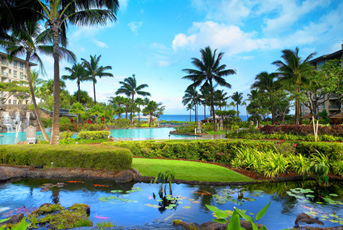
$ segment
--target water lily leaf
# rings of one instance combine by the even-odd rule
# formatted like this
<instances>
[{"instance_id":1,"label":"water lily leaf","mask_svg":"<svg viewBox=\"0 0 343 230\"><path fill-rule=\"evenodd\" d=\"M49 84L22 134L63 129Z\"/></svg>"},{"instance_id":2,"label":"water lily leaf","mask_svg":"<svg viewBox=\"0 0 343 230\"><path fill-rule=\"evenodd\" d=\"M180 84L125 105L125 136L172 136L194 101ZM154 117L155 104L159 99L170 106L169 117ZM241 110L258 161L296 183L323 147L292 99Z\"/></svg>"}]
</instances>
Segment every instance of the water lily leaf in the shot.
<instances>
[{"instance_id":1,"label":"water lily leaf","mask_svg":"<svg viewBox=\"0 0 343 230\"><path fill-rule=\"evenodd\" d=\"M324 215L323 215L320 217L324 219L329 218L328 216Z\"/></svg>"},{"instance_id":2,"label":"water lily leaf","mask_svg":"<svg viewBox=\"0 0 343 230\"><path fill-rule=\"evenodd\" d=\"M337 197L339 195L335 194L328 194L331 196Z\"/></svg>"},{"instance_id":3,"label":"water lily leaf","mask_svg":"<svg viewBox=\"0 0 343 230\"><path fill-rule=\"evenodd\" d=\"M194 199L188 199L188 201L194 201Z\"/></svg>"},{"instance_id":4,"label":"water lily leaf","mask_svg":"<svg viewBox=\"0 0 343 230\"><path fill-rule=\"evenodd\" d=\"M339 223L339 221L335 220L329 220L330 222L335 223Z\"/></svg>"},{"instance_id":5,"label":"water lily leaf","mask_svg":"<svg viewBox=\"0 0 343 230\"><path fill-rule=\"evenodd\" d=\"M161 199L159 199L155 201L159 202L162 202L164 200Z\"/></svg>"},{"instance_id":6,"label":"water lily leaf","mask_svg":"<svg viewBox=\"0 0 343 230\"><path fill-rule=\"evenodd\" d=\"M256 214L253 213L247 213L252 216Z\"/></svg>"},{"instance_id":7,"label":"water lily leaf","mask_svg":"<svg viewBox=\"0 0 343 230\"><path fill-rule=\"evenodd\" d=\"M185 209L189 209L193 207L189 206L184 206L181 208Z\"/></svg>"},{"instance_id":8,"label":"water lily leaf","mask_svg":"<svg viewBox=\"0 0 343 230\"><path fill-rule=\"evenodd\" d=\"M318 201L315 203L319 204L323 204L323 202Z\"/></svg>"},{"instance_id":9,"label":"water lily leaf","mask_svg":"<svg viewBox=\"0 0 343 230\"><path fill-rule=\"evenodd\" d=\"M177 202L177 204L182 204L184 202Z\"/></svg>"},{"instance_id":10,"label":"water lily leaf","mask_svg":"<svg viewBox=\"0 0 343 230\"><path fill-rule=\"evenodd\" d=\"M169 206L164 207L167 209L173 209L173 207Z\"/></svg>"},{"instance_id":11,"label":"water lily leaf","mask_svg":"<svg viewBox=\"0 0 343 230\"><path fill-rule=\"evenodd\" d=\"M200 201L192 201L192 203L200 203Z\"/></svg>"},{"instance_id":12,"label":"water lily leaf","mask_svg":"<svg viewBox=\"0 0 343 230\"><path fill-rule=\"evenodd\" d=\"M111 190L111 193L123 193L123 190Z\"/></svg>"},{"instance_id":13,"label":"water lily leaf","mask_svg":"<svg viewBox=\"0 0 343 230\"><path fill-rule=\"evenodd\" d=\"M314 198L314 195L308 194L307 193L306 197L313 198Z\"/></svg>"}]
</instances>

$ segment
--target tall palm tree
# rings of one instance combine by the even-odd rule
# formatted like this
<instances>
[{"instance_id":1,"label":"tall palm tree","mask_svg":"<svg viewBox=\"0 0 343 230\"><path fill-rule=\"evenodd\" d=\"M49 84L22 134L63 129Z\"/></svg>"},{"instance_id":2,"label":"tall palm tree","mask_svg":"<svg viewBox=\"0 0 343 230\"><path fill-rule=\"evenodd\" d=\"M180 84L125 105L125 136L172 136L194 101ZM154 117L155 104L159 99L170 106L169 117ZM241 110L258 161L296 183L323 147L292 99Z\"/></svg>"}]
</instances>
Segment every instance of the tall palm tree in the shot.
<instances>
[{"instance_id":1,"label":"tall palm tree","mask_svg":"<svg viewBox=\"0 0 343 230\"><path fill-rule=\"evenodd\" d=\"M141 98L137 98L135 101L135 105L136 103L139 107L138 114L138 119L140 122L140 113L141 111L140 106L143 105L144 105L144 100Z\"/></svg>"},{"instance_id":2,"label":"tall palm tree","mask_svg":"<svg viewBox=\"0 0 343 230\"><path fill-rule=\"evenodd\" d=\"M60 49L59 45L61 41L64 46L66 45L65 40L60 38L66 38L66 34L68 23L75 25L105 25L109 19L109 21L116 21L115 14L119 6L118 0L72 0L74 1L66 0L53 0L45 1L37 0L31 2L38 3L39 8L34 10L38 10L40 14L44 19L46 25L51 29L53 41L54 74L54 94L53 117L53 126L51 138L51 144L59 144L59 117L60 95L59 80L60 82L59 61L60 57L59 50ZM37 4L32 5L36 6Z\"/></svg>"},{"instance_id":3,"label":"tall palm tree","mask_svg":"<svg viewBox=\"0 0 343 230\"><path fill-rule=\"evenodd\" d=\"M133 118L132 113L133 115L134 99L135 95L147 96L151 96L150 92L142 91L142 89L149 87L147 84L142 84L137 86L137 82L134 73L132 77L125 78L124 81L122 81L118 82L122 85L116 92L117 96L119 94L124 94L128 97L131 97L131 112L130 117L131 123L133 122Z\"/></svg>"},{"instance_id":4,"label":"tall palm tree","mask_svg":"<svg viewBox=\"0 0 343 230\"><path fill-rule=\"evenodd\" d=\"M242 104L243 100L243 93L239 92L234 92L232 96L231 97L233 101L234 101L237 108L237 117L239 117L239 113L238 106Z\"/></svg>"},{"instance_id":5,"label":"tall palm tree","mask_svg":"<svg viewBox=\"0 0 343 230\"><path fill-rule=\"evenodd\" d=\"M81 89L80 87L81 81L85 81L90 79L89 78L87 75L84 64L82 63L77 64L75 63L71 68L69 67L65 67L65 70L69 72L71 74L69 75L63 75L62 78L64 80L76 80L76 81L78 88L78 102L80 102L80 93Z\"/></svg>"},{"instance_id":6,"label":"tall palm tree","mask_svg":"<svg viewBox=\"0 0 343 230\"><path fill-rule=\"evenodd\" d=\"M97 82L97 81L96 77L100 77L98 78L105 77L113 77L113 74L111 73L105 72L105 70L109 70L113 68L110 66L99 66L99 62L101 57L101 55L97 57L95 54L94 56L90 56L90 62L82 58L80 59L82 60L86 70L87 74L89 77L88 79L93 81L94 102L96 105L96 94L95 85Z\"/></svg>"},{"instance_id":7,"label":"tall palm tree","mask_svg":"<svg viewBox=\"0 0 343 230\"><path fill-rule=\"evenodd\" d=\"M308 61L316 54L312 53L303 60L299 55L299 48L297 47L294 51L288 49L282 50L282 57L283 61L279 60L272 63L278 67L277 71L280 75L280 82L284 84L289 84L295 86L295 90L298 95L301 90L303 84L306 80L307 75L311 70L312 68ZM300 101L299 96L296 97L295 114L295 123L299 125L300 111Z\"/></svg>"},{"instance_id":8,"label":"tall palm tree","mask_svg":"<svg viewBox=\"0 0 343 230\"><path fill-rule=\"evenodd\" d=\"M38 52L46 54L52 54L53 48L52 46L47 44L51 40L50 31L45 31L41 32L40 27L37 21L25 21L21 26L17 28L13 28L11 37L10 35L7 39L0 40L0 46L4 47L9 55L10 60L15 56L20 55L25 55L25 61L26 73L29 85L31 97L37 117L37 120L45 140L48 141L50 140L46 133L40 117L34 93L35 91L31 75L31 65L30 61L38 61L42 73L45 73L43 63L41 59L38 54ZM70 51L62 47L59 47L59 55L72 59L76 56Z\"/></svg>"},{"instance_id":9,"label":"tall palm tree","mask_svg":"<svg viewBox=\"0 0 343 230\"><path fill-rule=\"evenodd\" d=\"M211 109L214 122L214 131L217 131L216 121L215 117L214 106L214 94L213 96L214 88L214 82L221 86L231 88L231 85L222 77L229 75L236 74L236 71L232 69L226 69L226 64L220 65L220 62L224 54L225 53L221 52L217 55L216 54L217 50L212 51L210 47L205 48L200 50L202 56L201 60L197 58L192 58L192 64L198 69L183 69L184 72L188 73L188 75L183 77L183 79L188 79L194 81L188 88L199 87L203 82L203 86L209 85L210 89L211 101Z\"/></svg>"},{"instance_id":10,"label":"tall palm tree","mask_svg":"<svg viewBox=\"0 0 343 230\"><path fill-rule=\"evenodd\" d=\"M201 87L200 90L200 100L201 102L204 107L204 120L206 120L206 106L209 105L210 105L211 98L210 97L210 88L208 87Z\"/></svg>"},{"instance_id":11,"label":"tall palm tree","mask_svg":"<svg viewBox=\"0 0 343 230\"><path fill-rule=\"evenodd\" d=\"M165 106L162 105L162 103L158 103L154 101L150 100L149 100L146 98L145 102L147 102L146 106L143 110L144 115L145 114L149 114L150 116L150 118L149 127L153 126L152 125L153 115L154 115L158 116L162 114L164 109L165 109Z\"/></svg>"},{"instance_id":12,"label":"tall palm tree","mask_svg":"<svg viewBox=\"0 0 343 230\"><path fill-rule=\"evenodd\" d=\"M186 108L188 112L189 109L190 113L190 122L191 120L191 111L194 110L192 103L188 103Z\"/></svg>"},{"instance_id":13,"label":"tall palm tree","mask_svg":"<svg viewBox=\"0 0 343 230\"><path fill-rule=\"evenodd\" d=\"M226 100L230 98L231 97L227 96L227 95L226 91L224 94L224 90L216 90L214 93L214 98L215 96L214 100L218 103L219 109L221 112L221 107L224 106L226 106Z\"/></svg>"},{"instance_id":14,"label":"tall palm tree","mask_svg":"<svg viewBox=\"0 0 343 230\"><path fill-rule=\"evenodd\" d=\"M193 107L194 105L195 115L195 122L197 122L197 105L199 101L199 95L195 88L187 88L185 92L185 94L182 99L182 102L184 106L185 106L190 103Z\"/></svg>"},{"instance_id":15,"label":"tall palm tree","mask_svg":"<svg viewBox=\"0 0 343 230\"><path fill-rule=\"evenodd\" d=\"M255 77L255 81L251 87L252 89L256 89L261 92L265 93L266 97L268 97L268 102L270 103L270 107L272 115L272 122L274 125L275 117L275 102L273 98L274 97L274 93L279 87L279 82L277 82L277 75L274 73L268 74L268 72L262 72Z\"/></svg>"}]
</instances>

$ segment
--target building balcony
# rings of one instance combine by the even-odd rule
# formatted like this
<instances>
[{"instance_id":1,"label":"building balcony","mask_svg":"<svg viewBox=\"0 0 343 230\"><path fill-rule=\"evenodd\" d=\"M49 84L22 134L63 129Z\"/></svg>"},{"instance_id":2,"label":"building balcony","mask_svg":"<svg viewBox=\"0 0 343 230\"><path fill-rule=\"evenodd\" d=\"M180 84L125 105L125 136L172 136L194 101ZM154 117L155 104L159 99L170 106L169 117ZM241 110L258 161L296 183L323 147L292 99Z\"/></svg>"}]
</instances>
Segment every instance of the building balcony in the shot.
<instances>
[{"instance_id":1,"label":"building balcony","mask_svg":"<svg viewBox=\"0 0 343 230\"><path fill-rule=\"evenodd\" d=\"M8 62L4 61L1 61L1 65L8 66Z\"/></svg>"},{"instance_id":2,"label":"building balcony","mask_svg":"<svg viewBox=\"0 0 343 230\"><path fill-rule=\"evenodd\" d=\"M328 106L329 110L340 110L340 106L336 105L330 105Z\"/></svg>"},{"instance_id":3,"label":"building balcony","mask_svg":"<svg viewBox=\"0 0 343 230\"><path fill-rule=\"evenodd\" d=\"M3 72L2 70L1 74L2 76L7 77L10 75L6 72Z\"/></svg>"},{"instance_id":4,"label":"building balcony","mask_svg":"<svg viewBox=\"0 0 343 230\"><path fill-rule=\"evenodd\" d=\"M337 100L338 98L339 97L335 94L330 94L329 96L329 100Z\"/></svg>"}]
</instances>

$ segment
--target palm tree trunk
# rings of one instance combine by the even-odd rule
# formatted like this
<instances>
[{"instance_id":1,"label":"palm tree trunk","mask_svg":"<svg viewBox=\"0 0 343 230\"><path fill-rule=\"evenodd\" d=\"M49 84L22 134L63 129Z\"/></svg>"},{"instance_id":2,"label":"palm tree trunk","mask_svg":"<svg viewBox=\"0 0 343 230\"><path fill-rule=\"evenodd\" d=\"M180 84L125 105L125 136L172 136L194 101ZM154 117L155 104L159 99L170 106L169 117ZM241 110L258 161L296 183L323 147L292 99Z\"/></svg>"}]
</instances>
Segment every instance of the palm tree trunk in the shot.
<instances>
[{"instance_id":1,"label":"palm tree trunk","mask_svg":"<svg viewBox=\"0 0 343 230\"><path fill-rule=\"evenodd\" d=\"M59 143L59 119L60 111L59 113L60 99L60 83L59 62L59 27L60 23L58 19L59 18L54 18L52 22L51 27L53 38L53 47L54 69L54 87L53 92L54 96L53 107L53 118L52 131L50 144L54 145L58 145ZM51 5L52 10L53 12L53 5Z\"/></svg>"},{"instance_id":2,"label":"palm tree trunk","mask_svg":"<svg viewBox=\"0 0 343 230\"><path fill-rule=\"evenodd\" d=\"M213 87L211 79L210 81L210 85L211 89L210 87L211 91L210 89L211 95L211 107L213 119L214 125L214 132L217 132L217 128L215 116L214 104L213 91Z\"/></svg>"},{"instance_id":3,"label":"palm tree trunk","mask_svg":"<svg viewBox=\"0 0 343 230\"><path fill-rule=\"evenodd\" d=\"M300 102L298 96L296 99L295 117L295 124L298 125L299 125L300 108ZM299 85L296 89L296 92L299 93L300 93L300 89Z\"/></svg>"},{"instance_id":4,"label":"palm tree trunk","mask_svg":"<svg viewBox=\"0 0 343 230\"><path fill-rule=\"evenodd\" d=\"M206 104L204 104L204 120L206 120Z\"/></svg>"},{"instance_id":5,"label":"palm tree trunk","mask_svg":"<svg viewBox=\"0 0 343 230\"><path fill-rule=\"evenodd\" d=\"M149 127L153 126L152 125L152 113L150 113L150 118Z\"/></svg>"},{"instance_id":6,"label":"palm tree trunk","mask_svg":"<svg viewBox=\"0 0 343 230\"><path fill-rule=\"evenodd\" d=\"M26 56L25 67L26 65L27 77L28 79L31 96L31 99L34 106L34 108L37 118L38 123L41 131L45 140L46 141L50 141L50 140L46 132L41 120L38 109L34 93L34 89L32 83L31 72L29 64L29 62L31 54L28 52Z\"/></svg>"},{"instance_id":7,"label":"palm tree trunk","mask_svg":"<svg viewBox=\"0 0 343 230\"><path fill-rule=\"evenodd\" d=\"M95 80L93 80L93 86L94 98L94 102L96 106L96 93L95 84ZM95 75L94 78L92 79L95 79Z\"/></svg>"},{"instance_id":8,"label":"palm tree trunk","mask_svg":"<svg viewBox=\"0 0 343 230\"><path fill-rule=\"evenodd\" d=\"M80 104L80 80L77 81L78 87L78 101ZM81 120L81 114L78 114L78 122L77 120L78 126L80 124Z\"/></svg>"},{"instance_id":9,"label":"palm tree trunk","mask_svg":"<svg viewBox=\"0 0 343 230\"><path fill-rule=\"evenodd\" d=\"M134 94L132 94L131 105L131 111L130 118L132 124L133 122L133 107L134 103L133 105L134 101Z\"/></svg>"},{"instance_id":10,"label":"palm tree trunk","mask_svg":"<svg viewBox=\"0 0 343 230\"><path fill-rule=\"evenodd\" d=\"M190 122L191 120L191 108L190 110Z\"/></svg>"},{"instance_id":11,"label":"palm tree trunk","mask_svg":"<svg viewBox=\"0 0 343 230\"><path fill-rule=\"evenodd\" d=\"M238 110L238 101L236 107L237 105L237 117L239 117Z\"/></svg>"}]
</instances>

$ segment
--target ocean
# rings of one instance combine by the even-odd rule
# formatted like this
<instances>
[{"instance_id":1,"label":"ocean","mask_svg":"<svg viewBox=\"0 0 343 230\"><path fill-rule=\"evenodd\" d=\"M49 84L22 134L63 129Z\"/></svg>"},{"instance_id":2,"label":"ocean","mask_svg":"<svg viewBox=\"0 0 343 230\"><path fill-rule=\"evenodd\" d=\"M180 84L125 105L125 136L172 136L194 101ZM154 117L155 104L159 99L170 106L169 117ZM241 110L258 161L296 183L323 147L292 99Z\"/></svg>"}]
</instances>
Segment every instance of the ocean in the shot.
<instances>
[{"instance_id":1,"label":"ocean","mask_svg":"<svg viewBox=\"0 0 343 230\"><path fill-rule=\"evenodd\" d=\"M194 114L193 114L190 119L190 115L181 115L169 114L165 114L160 116L159 120L174 121L195 121L195 118ZM243 120L241 121L245 121L247 120L247 116L245 115L239 115L239 117ZM198 115L198 119L201 120L205 120L204 115ZM209 115L206 115L206 117L209 117Z\"/></svg>"}]
</instances>

